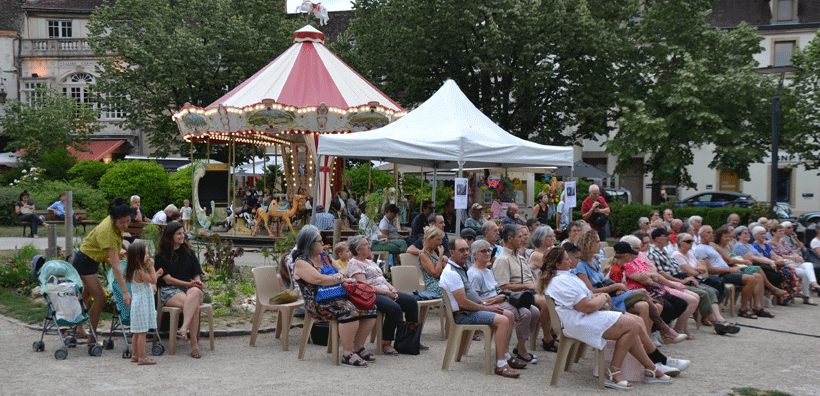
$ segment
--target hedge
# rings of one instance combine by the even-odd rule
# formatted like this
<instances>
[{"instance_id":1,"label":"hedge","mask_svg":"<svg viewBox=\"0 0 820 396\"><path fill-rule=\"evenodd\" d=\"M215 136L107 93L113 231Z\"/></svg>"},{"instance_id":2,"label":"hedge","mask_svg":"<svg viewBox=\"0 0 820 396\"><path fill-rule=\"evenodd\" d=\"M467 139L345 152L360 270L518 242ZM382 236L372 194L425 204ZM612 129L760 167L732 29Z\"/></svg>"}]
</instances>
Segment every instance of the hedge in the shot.
<instances>
[{"instance_id":1,"label":"hedge","mask_svg":"<svg viewBox=\"0 0 820 396\"><path fill-rule=\"evenodd\" d=\"M665 205L656 206L644 205L623 205L619 203L613 203L611 207L610 224L612 236L619 237L633 232L638 229L638 219L641 217L649 217L649 212L654 209L662 213L666 208L672 208L675 218L681 219L696 215L703 217L703 225L707 225L711 226L715 229L725 224L729 215L736 212L740 217L740 224L747 224L752 220L751 209L745 208L722 208L694 207L681 207Z\"/></svg>"},{"instance_id":2,"label":"hedge","mask_svg":"<svg viewBox=\"0 0 820 396\"><path fill-rule=\"evenodd\" d=\"M120 196L127 200L133 195L141 196L141 205L145 213L150 217L156 212L163 209L171 202L169 176L162 166L153 161L148 162L133 160L131 161L120 161L110 165L108 170L99 182L99 188L106 193L110 202L116 197Z\"/></svg>"},{"instance_id":3,"label":"hedge","mask_svg":"<svg viewBox=\"0 0 820 396\"><path fill-rule=\"evenodd\" d=\"M44 210L59 198L59 194L65 191L71 190L74 208L87 210L89 218L98 221L103 219L108 213L109 202L104 192L94 189L87 184L80 181L71 182L55 181L43 181L27 188L31 200L33 200L38 210ZM15 225L19 224L14 213L14 206L18 201L19 195L26 187L0 187L0 225Z\"/></svg>"}]
</instances>

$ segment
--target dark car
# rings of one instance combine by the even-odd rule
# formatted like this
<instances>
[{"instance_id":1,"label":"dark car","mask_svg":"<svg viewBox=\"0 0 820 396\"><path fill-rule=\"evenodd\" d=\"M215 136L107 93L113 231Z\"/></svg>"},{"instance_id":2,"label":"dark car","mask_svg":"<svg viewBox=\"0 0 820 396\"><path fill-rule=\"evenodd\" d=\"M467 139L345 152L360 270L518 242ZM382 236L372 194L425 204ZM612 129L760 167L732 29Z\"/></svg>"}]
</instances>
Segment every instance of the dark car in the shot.
<instances>
[{"instance_id":1,"label":"dark car","mask_svg":"<svg viewBox=\"0 0 820 396\"><path fill-rule=\"evenodd\" d=\"M809 227L812 224L820 225L820 211L810 212L804 213L798 217L798 223L805 227Z\"/></svg>"},{"instance_id":2,"label":"dark car","mask_svg":"<svg viewBox=\"0 0 820 396\"><path fill-rule=\"evenodd\" d=\"M750 195L746 194L731 192L708 192L704 193L700 193L677 202L677 206L695 206L718 207L726 206L741 207L747 207L752 205L755 201Z\"/></svg>"}]
</instances>

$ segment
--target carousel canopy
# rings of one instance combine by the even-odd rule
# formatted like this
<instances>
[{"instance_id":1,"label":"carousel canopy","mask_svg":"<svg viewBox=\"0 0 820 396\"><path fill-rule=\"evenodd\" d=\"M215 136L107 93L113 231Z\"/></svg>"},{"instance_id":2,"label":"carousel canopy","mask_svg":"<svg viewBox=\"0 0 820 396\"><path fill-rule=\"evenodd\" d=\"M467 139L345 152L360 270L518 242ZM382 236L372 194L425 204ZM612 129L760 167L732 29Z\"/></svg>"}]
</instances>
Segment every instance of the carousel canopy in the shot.
<instances>
[{"instance_id":1,"label":"carousel canopy","mask_svg":"<svg viewBox=\"0 0 820 396\"><path fill-rule=\"evenodd\" d=\"M550 146L537 144L516 137L503 130L473 105L453 80L448 80L434 95L417 108L397 121L377 130L342 136L323 135L319 137L318 154L412 165L419 167L445 169L534 167L541 168L551 166L572 166L573 152L572 147Z\"/></svg>"},{"instance_id":2,"label":"carousel canopy","mask_svg":"<svg viewBox=\"0 0 820 396\"><path fill-rule=\"evenodd\" d=\"M363 78L325 47L323 33L308 25L294 33L294 44L277 58L247 80L207 107L201 108L189 104L173 115L186 141L213 141L226 143L232 139L239 144L288 144L281 139L289 135L311 133L342 133L367 130L383 126L405 114L405 110Z\"/></svg>"}]
</instances>

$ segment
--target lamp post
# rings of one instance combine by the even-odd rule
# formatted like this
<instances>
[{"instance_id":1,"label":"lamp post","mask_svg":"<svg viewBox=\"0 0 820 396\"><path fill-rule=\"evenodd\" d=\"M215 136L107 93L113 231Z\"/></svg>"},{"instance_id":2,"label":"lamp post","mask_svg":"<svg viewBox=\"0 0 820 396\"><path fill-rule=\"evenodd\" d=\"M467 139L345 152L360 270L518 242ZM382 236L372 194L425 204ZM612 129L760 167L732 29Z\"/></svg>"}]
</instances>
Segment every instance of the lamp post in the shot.
<instances>
[{"instance_id":1,"label":"lamp post","mask_svg":"<svg viewBox=\"0 0 820 396\"><path fill-rule=\"evenodd\" d=\"M780 101L784 82L785 74L802 70L802 68L792 65L785 65L781 66L774 66L762 67L751 69L759 74L779 74L780 76L777 94L772 99L772 105L771 160L770 215L773 219L777 218L776 214L778 189L778 163L779 127Z\"/></svg>"}]
</instances>

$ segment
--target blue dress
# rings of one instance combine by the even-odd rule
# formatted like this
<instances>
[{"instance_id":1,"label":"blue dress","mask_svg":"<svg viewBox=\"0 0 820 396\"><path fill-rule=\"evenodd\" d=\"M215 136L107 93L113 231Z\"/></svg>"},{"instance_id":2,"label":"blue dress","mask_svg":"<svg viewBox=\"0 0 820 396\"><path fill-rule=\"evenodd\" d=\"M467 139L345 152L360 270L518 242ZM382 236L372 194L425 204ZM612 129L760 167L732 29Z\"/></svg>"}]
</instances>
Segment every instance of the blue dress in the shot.
<instances>
[{"instance_id":1,"label":"blue dress","mask_svg":"<svg viewBox=\"0 0 820 396\"><path fill-rule=\"evenodd\" d=\"M593 257L593 263L591 264L585 261L581 260L577 264L576 268L570 271L576 275L581 274L586 275L593 286L604 281L605 277L601 271L597 258ZM612 309L622 312L626 312L625 301L632 293L631 289L619 295L611 297Z\"/></svg>"},{"instance_id":2,"label":"blue dress","mask_svg":"<svg viewBox=\"0 0 820 396\"><path fill-rule=\"evenodd\" d=\"M157 319L156 308L153 291L151 285L146 282L133 282L131 285L131 295L132 299L130 309L131 333L142 333L147 332L151 329L156 328Z\"/></svg>"}]
</instances>

